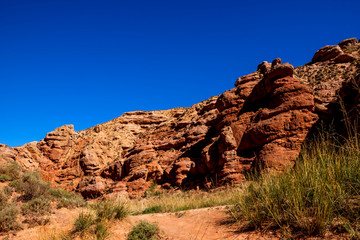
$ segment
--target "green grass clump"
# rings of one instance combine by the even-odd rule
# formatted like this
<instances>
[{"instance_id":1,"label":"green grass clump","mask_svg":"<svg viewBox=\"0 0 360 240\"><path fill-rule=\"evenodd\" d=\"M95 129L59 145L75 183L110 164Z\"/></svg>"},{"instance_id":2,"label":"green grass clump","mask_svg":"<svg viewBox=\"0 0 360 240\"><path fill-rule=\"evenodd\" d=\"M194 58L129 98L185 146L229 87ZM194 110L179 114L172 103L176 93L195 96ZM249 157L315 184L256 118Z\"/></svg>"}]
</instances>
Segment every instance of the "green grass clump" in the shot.
<instances>
[{"instance_id":1,"label":"green grass clump","mask_svg":"<svg viewBox=\"0 0 360 240\"><path fill-rule=\"evenodd\" d=\"M58 188L52 188L51 190L50 188L50 193L53 199L55 199L57 202L57 208L63 208L61 207L69 208L82 207L86 205L86 203L84 199L79 195L75 193L72 192L70 193L62 189Z\"/></svg>"},{"instance_id":2,"label":"green grass clump","mask_svg":"<svg viewBox=\"0 0 360 240\"><path fill-rule=\"evenodd\" d=\"M229 205L237 203L239 199L239 195L242 190L238 188L226 188L226 189L211 191L184 191L163 193L160 195L153 196L138 200L134 200L129 203L130 207L130 211L133 215L154 213L167 212L175 212L184 210L201 208L217 206Z\"/></svg>"},{"instance_id":3,"label":"green grass clump","mask_svg":"<svg viewBox=\"0 0 360 240\"><path fill-rule=\"evenodd\" d=\"M129 213L126 202L119 200L104 200L91 205L90 206L91 212L86 213L82 212L75 221L74 225L74 229L71 233L71 235L80 234L80 236L87 234L90 236L95 236L99 240L103 240L107 239L110 235L109 227L113 220L119 219L120 220L125 218Z\"/></svg>"},{"instance_id":4,"label":"green grass clump","mask_svg":"<svg viewBox=\"0 0 360 240\"><path fill-rule=\"evenodd\" d=\"M157 224L152 224L146 221L141 221L138 225L134 226L131 232L129 232L128 236L128 240L155 240L159 239L158 236L160 232L160 230Z\"/></svg>"},{"instance_id":5,"label":"green grass clump","mask_svg":"<svg viewBox=\"0 0 360 240\"><path fill-rule=\"evenodd\" d=\"M111 235L109 231L109 227L103 222L101 222L97 224L95 230L96 239L99 240L104 240L106 239Z\"/></svg>"},{"instance_id":6,"label":"green grass clump","mask_svg":"<svg viewBox=\"0 0 360 240\"><path fill-rule=\"evenodd\" d=\"M249 185L241 196L239 201L231 211L233 217L243 224L243 228L268 228L273 227L282 229L284 234L324 235L326 231L337 225L345 231L358 235L360 228L360 150L358 138L354 138L341 145L333 139L322 136L303 150L294 169L289 169L285 173L276 175L272 174L264 174Z\"/></svg>"},{"instance_id":7,"label":"green grass clump","mask_svg":"<svg viewBox=\"0 0 360 240\"><path fill-rule=\"evenodd\" d=\"M97 219L97 221L111 220L116 219L124 219L129 213L128 209L127 204L125 201L115 200L103 200L92 205L92 207L95 211Z\"/></svg>"},{"instance_id":8,"label":"green grass clump","mask_svg":"<svg viewBox=\"0 0 360 240\"><path fill-rule=\"evenodd\" d=\"M160 205L153 205L155 206L151 206L147 208L142 211L142 214L145 214L158 213L162 211L162 209Z\"/></svg>"},{"instance_id":9,"label":"green grass clump","mask_svg":"<svg viewBox=\"0 0 360 240\"><path fill-rule=\"evenodd\" d=\"M82 233L86 231L95 223L95 219L92 213L88 213L82 212L82 214L81 212L76 220L75 219L74 225L74 229L72 233L74 234L77 233Z\"/></svg>"}]
</instances>

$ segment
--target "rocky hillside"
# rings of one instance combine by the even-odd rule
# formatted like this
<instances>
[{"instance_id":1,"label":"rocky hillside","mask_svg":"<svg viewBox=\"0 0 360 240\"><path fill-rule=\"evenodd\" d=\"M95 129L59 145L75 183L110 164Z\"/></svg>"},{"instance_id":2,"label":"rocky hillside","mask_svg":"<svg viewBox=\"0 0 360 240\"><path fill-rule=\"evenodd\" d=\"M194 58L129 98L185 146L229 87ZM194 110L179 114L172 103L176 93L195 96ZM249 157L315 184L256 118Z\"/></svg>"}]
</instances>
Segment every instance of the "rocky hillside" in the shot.
<instances>
[{"instance_id":1,"label":"rocky hillside","mask_svg":"<svg viewBox=\"0 0 360 240\"><path fill-rule=\"evenodd\" d=\"M82 131L76 132L72 125L62 126L47 134L43 140L12 148L0 143L0 162L16 161L27 169L36 168L42 173L43 179L71 191L76 190L86 197L94 197L106 194L121 194L133 197L139 196L154 182L165 188L181 186L191 188L203 187L208 188L220 185L240 183L248 171L268 169L274 171L279 171L294 164L303 142L319 120L331 121L334 117L337 121L342 118L340 105L347 110L349 118L358 119L360 60L360 44L356 38L345 40L334 46L326 46L317 51L309 64L295 68L288 63L281 64L281 59L276 59L271 63L264 62L259 65L257 71L236 80L235 87L221 94L187 108L178 108L161 111L140 111L125 113L121 117ZM342 121L338 121L339 131L343 131Z\"/></svg>"}]
</instances>

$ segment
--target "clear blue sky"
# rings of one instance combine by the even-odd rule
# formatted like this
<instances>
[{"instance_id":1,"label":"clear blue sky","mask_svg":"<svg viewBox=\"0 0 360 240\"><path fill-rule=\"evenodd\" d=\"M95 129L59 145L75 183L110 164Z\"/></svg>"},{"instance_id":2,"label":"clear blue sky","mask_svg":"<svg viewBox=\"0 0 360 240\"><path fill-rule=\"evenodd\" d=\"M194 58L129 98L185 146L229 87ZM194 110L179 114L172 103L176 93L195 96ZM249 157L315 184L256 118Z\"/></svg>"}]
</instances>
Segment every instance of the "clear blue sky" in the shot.
<instances>
[{"instance_id":1,"label":"clear blue sky","mask_svg":"<svg viewBox=\"0 0 360 240\"><path fill-rule=\"evenodd\" d=\"M74 124L76 130L82 130L118 117L124 112L136 110L158 110L191 105L232 88L237 77L253 72L259 63L265 60L270 61L278 57L297 66L310 61L315 51L324 45L335 44L346 38L360 37L360 1L315 1L210 1L136 0L132 1L112 0L0 0L0 104L0 143L15 146L42 139L50 131L64 124Z\"/></svg>"}]
</instances>

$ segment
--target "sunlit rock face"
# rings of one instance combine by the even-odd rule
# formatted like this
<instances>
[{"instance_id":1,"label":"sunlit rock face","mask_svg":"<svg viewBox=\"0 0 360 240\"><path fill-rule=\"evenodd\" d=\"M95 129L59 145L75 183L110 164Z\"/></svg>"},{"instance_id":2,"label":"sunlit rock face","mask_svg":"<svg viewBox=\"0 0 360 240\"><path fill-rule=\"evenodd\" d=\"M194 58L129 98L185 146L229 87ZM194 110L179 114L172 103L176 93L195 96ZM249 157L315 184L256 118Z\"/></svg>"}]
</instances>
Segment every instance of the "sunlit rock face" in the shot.
<instances>
[{"instance_id":1,"label":"sunlit rock face","mask_svg":"<svg viewBox=\"0 0 360 240\"><path fill-rule=\"evenodd\" d=\"M0 162L17 161L26 169L36 168L42 173L43 179L68 190L80 192L84 197L94 197L110 194L120 194L132 197L139 197L154 182L165 187L209 188L229 184L237 184L245 180L245 174L249 171L258 170L281 171L294 164L304 142L314 125L320 120L329 120L339 113L339 92L352 119L358 119L359 92L355 88L359 85L360 53L360 44L355 38L345 40L334 46L327 46L316 52L311 63L295 68L290 63L284 63L278 58L271 63L265 62L259 64L257 71L236 80L235 87L221 94L187 108L178 108L161 111L138 111L126 113L118 118L82 131L76 132L71 124L62 126L47 134L43 140L14 148L0 144Z\"/></svg>"}]
</instances>

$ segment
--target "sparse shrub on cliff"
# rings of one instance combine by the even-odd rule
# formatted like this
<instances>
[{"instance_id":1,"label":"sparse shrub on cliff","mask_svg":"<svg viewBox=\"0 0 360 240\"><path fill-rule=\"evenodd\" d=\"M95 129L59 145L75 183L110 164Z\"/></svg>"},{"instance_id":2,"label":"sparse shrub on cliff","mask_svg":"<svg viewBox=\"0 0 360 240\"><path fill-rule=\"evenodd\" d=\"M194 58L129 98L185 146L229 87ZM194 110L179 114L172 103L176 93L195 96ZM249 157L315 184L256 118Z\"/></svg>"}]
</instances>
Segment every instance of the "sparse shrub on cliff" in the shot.
<instances>
[{"instance_id":1,"label":"sparse shrub on cliff","mask_svg":"<svg viewBox=\"0 0 360 240\"><path fill-rule=\"evenodd\" d=\"M15 162L9 162L9 163L1 165L0 166L0 182L11 181L12 181L19 178L21 174L21 167Z\"/></svg>"},{"instance_id":2,"label":"sparse shrub on cliff","mask_svg":"<svg viewBox=\"0 0 360 240\"><path fill-rule=\"evenodd\" d=\"M13 203L8 203L7 205L3 207L0 211L0 232L6 232L12 230L17 230L21 229L21 226L19 222L18 224L17 217L19 211L15 204Z\"/></svg>"},{"instance_id":3,"label":"sparse shrub on cliff","mask_svg":"<svg viewBox=\"0 0 360 240\"><path fill-rule=\"evenodd\" d=\"M128 236L128 240L155 240L159 239L158 236L160 232L160 230L157 224L153 224L146 221L141 221L138 225L134 226L131 232L129 232Z\"/></svg>"},{"instance_id":4,"label":"sparse shrub on cliff","mask_svg":"<svg viewBox=\"0 0 360 240\"><path fill-rule=\"evenodd\" d=\"M44 197L37 197L39 198L35 198L25 203L21 206L22 213L26 215L45 215L50 213L51 211L51 207L49 199L48 199Z\"/></svg>"},{"instance_id":5,"label":"sparse shrub on cliff","mask_svg":"<svg viewBox=\"0 0 360 240\"><path fill-rule=\"evenodd\" d=\"M359 194L360 184L360 150L359 139L356 135L344 144L342 144L328 136L322 136L304 148L298 160L295 168L278 175L265 174L250 184L240 197L240 201L232 208L231 212L234 218L243 224L243 228L263 228L276 227L282 229L284 234L324 235L331 227L340 223L342 229L347 231L353 236L359 236L360 202Z\"/></svg>"},{"instance_id":6,"label":"sparse shrub on cliff","mask_svg":"<svg viewBox=\"0 0 360 240\"><path fill-rule=\"evenodd\" d=\"M21 180L13 181L10 185L15 188L17 192L22 193L25 200L30 200L37 197L44 196L49 196L50 192L50 187L49 183L42 181L39 173L35 171L28 171L23 174Z\"/></svg>"},{"instance_id":7,"label":"sparse shrub on cliff","mask_svg":"<svg viewBox=\"0 0 360 240\"><path fill-rule=\"evenodd\" d=\"M58 188L53 188L49 190L52 197L53 198L57 201L57 208L63 208L61 207L69 208L82 207L86 205L86 203L83 198L79 195L73 192L70 192L70 193L62 189Z\"/></svg>"},{"instance_id":8,"label":"sparse shrub on cliff","mask_svg":"<svg viewBox=\"0 0 360 240\"><path fill-rule=\"evenodd\" d=\"M11 177L5 174L1 175L0 176L0 182L4 182L11 181Z\"/></svg>"},{"instance_id":9,"label":"sparse shrub on cliff","mask_svg":"<svg viewBox=\"0 0 360 240\"><path fill-rule=\"evenodd\" d=\"M41 197L34 198L24 203L21 207L21 211L23 215L27 218L23 221L26 223L31 227L39 225L44 225L50 222L50 220L49 216L51 212L51 209L50 200L46 197L41 196Z\"/></svg>"},{"instance_id":10,"label":"sparse shrub on cliff","mask_svg":"<svg viewBox=\"0 0 360 240\"><path fill-rule=\"evenodd\" d=\"M14 203L9 203L9 198L7 194L5 194L1 189L0 192L0 232L6 232L12 230L17 230L21 228L21 226L17 221L17 216L19 212L19 211Z\"/></svg>"}]
</instances>

